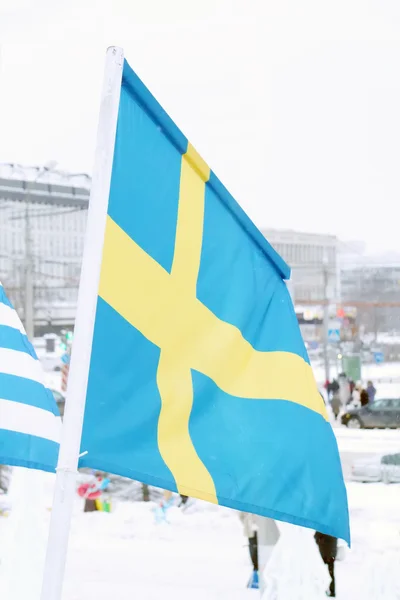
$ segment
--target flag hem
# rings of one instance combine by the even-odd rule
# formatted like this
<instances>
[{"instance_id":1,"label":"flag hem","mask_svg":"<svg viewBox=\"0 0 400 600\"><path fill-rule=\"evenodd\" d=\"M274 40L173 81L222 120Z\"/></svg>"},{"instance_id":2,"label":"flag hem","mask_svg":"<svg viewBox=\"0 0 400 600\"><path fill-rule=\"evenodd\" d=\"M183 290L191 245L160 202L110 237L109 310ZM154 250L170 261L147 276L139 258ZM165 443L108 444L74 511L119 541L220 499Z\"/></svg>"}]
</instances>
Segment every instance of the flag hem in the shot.
<instances>
[{"instance_id":1,"label":"flag hem","mask_svg":"<svg viewBox=\"0 0 400 600\"><path fill-rule=\"evenodd\" d=\"M335 537L339 537L333 528L318 522L307 519L265 507L238 501L218 496L219 505L227 507L232 509L255 514L315 530ZM124 477L144 483L172 491L177 492L177 488L169 481L150 475L140 473L130 469L119 469L110 463L99 461L90 465L90 460L81 459L79 463L79 468L90 468ZM203 495L201 491L185 487L185 495L197 498L199 494ZM350 547L351 543L350 530L344 536L339 538L344 540Z\"/></svg>"}]
</instances>

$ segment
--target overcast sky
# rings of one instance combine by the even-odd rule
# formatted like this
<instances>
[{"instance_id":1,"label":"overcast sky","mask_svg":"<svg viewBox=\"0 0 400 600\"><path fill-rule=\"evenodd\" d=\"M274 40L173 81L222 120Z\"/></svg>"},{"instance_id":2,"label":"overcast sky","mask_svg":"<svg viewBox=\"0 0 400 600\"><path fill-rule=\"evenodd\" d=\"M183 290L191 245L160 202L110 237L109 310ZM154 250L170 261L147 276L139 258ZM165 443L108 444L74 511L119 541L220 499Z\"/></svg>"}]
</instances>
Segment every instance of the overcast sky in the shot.
<instances>
[{"instance_id":1,"label":"overcast sky","mask_svg":"<svg viewBox=\"0 0 400 600\"><path fill-rule=\"evenodd\" d=\"M0 0L0 162L41 163L54 159L65 169L91 172L93 161L105 48L110 45L123 45L128 61L259 227L277 227L335 234L346 239L365 239L372 251L400 250L400 0L83 0Z\"/></svg>"}]
</instances>

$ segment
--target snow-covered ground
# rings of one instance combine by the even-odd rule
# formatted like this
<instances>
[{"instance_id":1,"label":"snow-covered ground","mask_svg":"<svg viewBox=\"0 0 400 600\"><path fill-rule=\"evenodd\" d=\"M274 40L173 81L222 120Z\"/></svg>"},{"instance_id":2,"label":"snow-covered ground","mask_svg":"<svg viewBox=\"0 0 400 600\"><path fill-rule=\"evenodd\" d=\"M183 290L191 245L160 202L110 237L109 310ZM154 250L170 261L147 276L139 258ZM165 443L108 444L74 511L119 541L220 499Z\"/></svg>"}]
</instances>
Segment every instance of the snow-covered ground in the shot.
<instances>
[{"instance_id":1,"label":"snow-covered ground","mask_svg":"<svg viewBox=\"0 0 400 600\"><path fill-rule=\"evenodd\" d=\"M338 426L333 428L337 439L340 452L348 452L372 454L389 453L400 452L400 429L394 430L381 430L377 429L371 430L359 430L349 429L342 426Z\"/></svg>"},{"instance_id":2,"label":"snow-covered ground","mask_svg":"<svg viewBox=\"0 0 400 600\"><path fill-rule=\"evenodd\" d=\"M259 597L258 592L245 589L250 570L246 543L237 514L233 511L197 502L183 514L178 508L171 508L169 515L169 524L155 525L152 504L122 502L114 504L113 513L83 513L81 501L77 498L74 512L63 600L136 600L251 600ZM352 525L353 547L343 562L337 563L338 599L343 600L400 600L400 580L398 573L400 562L400 485L366 484L349 483L348 487ZM266 595L267 600L322 600L326 581L326 572L312 538L312 532L281 524L282 536L277 546L266 577L271 589ZM52 477L37 474L37 482L45 480L45 493L35 511L39 517L35 527L35 536L30 538L33 565L17 565L17 571L38 580L45 542L45 534L50 514ZM0 540L7 539L7 526L14 524L11 516L0 520ZM0 541L1 558L12 558L14 544L8 539L7 549ZM4 570L0 568L0 590L6 578ZM37 600L37 596L27 596L26 587L24 600ZM13 600L12 591L5 598ZM20 532L17 543L23 543Z\"/></svg>"},{"instance_id":3,"label":"snow-covered ground","mask_svg":"<svg viewBox=\"0 0 400 600\"><path fill-rule=\"evenodd\" d=\"M114 502L112 514L99 513L83 514L81 501L77 498L75 504L63 600L172 600L251 600L259 597L258 592L245 589L251 571L246 543L237 514L233 511L198 502L184 514L177 508L170 509L169 524L156 525L151 504ZM348 482L353 546L344 561L337 564L338 600L400 600L400 485L366 484ZM1 598L8 600L39 600L41 579L54 480L52 476L32 472L27 479L21 478L11 497L13 509L8 518L0 517L0 582ZM266 574L270 586L264 600L322 600L326 582L326 570L320 559L310 531L280 524L282 534ZM335 430L340 452L350 458L362 454L377 454L400 451L400 431L371 431L349 430L338 425ZM385 368L385 377L396 377L400 372L400 364ZM59 390L60 374L47 374L49 385ZM400 384L392 383L389 392L400 396ZM367 377L378 380L377 371L373 370ZM377 391L384 393L380 384Z\"/></svg>"}]
</instances>

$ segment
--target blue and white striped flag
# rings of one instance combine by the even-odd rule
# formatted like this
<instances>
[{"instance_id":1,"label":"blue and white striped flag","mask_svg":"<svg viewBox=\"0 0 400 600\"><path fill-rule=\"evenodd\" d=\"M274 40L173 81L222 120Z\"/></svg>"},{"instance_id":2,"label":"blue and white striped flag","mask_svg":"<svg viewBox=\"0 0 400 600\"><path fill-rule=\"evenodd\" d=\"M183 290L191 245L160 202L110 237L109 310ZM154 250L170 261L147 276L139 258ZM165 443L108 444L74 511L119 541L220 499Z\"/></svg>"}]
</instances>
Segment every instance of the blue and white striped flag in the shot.
<instances>
[{"instance_id":1,"label":"blue and white striped flag","mask_svg":"<svg viewBox=\"0 0 400 600\"><path fill-rule=\"evenodd\" d=\"M0 282L0 464L24 467L54 472L57 462L61 429L61 422L58 409L52 393L44 384L42 369L32 345L29 341L19 317L6 295Z\"/></svg>"}]
</instances>

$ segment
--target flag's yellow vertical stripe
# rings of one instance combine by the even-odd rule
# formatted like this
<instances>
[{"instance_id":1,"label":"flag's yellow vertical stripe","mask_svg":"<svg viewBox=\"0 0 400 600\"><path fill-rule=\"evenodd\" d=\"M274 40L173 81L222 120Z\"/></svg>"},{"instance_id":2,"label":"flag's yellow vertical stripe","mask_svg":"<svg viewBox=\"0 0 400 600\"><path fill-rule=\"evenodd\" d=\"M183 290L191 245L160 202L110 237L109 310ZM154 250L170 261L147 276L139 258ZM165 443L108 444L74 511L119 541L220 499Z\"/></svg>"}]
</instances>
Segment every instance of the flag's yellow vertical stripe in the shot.
<instances>
[{"instance_id":1,"label":"flag's yellow vertical stripe","mask_svg":"<svg viewBox=\"0 0 400 600\"><path fill-rule=\"evenodd\" d=\"M157 374L157 382L162 404L158 428L158 442L160 453L173 475L179 492L186 495L193 495L217 504L216 490L212 477L197 454L190 436L189 423L193 402L193 390L190 363L185 363L180 353L176 351L172 339L170 344L162 347ZM187 152L182 158L179 202L174 257L171 273L178 294L189 299L195 297L201 254L203 229L205 185L210 173L206 164L202 161L190 144Z\"/></svg>"},{"instance_id":2,"label":"flag's yellow vertical stripe","mask_svg":"<svg viewBox=\"0 0 400 600\"><path fill-rule=\"evenodd\" d=\"M193 392L191 372L189 366L175 360L175 354L166 350L161 350L157 376L157 382L162 402L158 430L158 443L160 452L164 460L174 477L179 493L217 503L216 491L212 477L197 454L190 436L189 427L189 422L193 401Z\"/></svg>"},{"instance_id":3,"label":"flag's yellow vertical stripe","mask_svg":"<svg viewBox=\"0 0 400 600\"><path fill-rule=\"evenodd\" d=\"M202 176L203 172L197 169L193 156L194 150L189 150L187 154L183 155L181 166L180 188L175 245L171 276L185 296L192 298L196 296L196 287L200 263L203 231L204 211L205 182Z\"/></svg>"}]
</instances>

